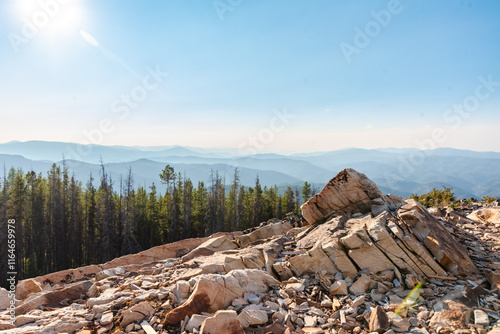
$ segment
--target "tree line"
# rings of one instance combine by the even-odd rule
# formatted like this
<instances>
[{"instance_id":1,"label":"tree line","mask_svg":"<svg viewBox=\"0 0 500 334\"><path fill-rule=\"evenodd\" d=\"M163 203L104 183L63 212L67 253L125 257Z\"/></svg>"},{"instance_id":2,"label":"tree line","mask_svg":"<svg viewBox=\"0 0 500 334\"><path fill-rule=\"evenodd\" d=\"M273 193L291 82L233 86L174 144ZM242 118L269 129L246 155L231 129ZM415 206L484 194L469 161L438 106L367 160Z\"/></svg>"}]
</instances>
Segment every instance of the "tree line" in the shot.
<instances>
[{"instance_id":1,"label":"tree line","mask_svg":"<svg viewBox=\"0 0 500 334\"><path fill-rule=\"evenodd\" d=\"M257 175L254 187L248 187L241 184L237 167L229 184L215 171L211 171L207 183L199 182L195 185L187 176L176 172L168 164L159 176L159 180L166 185L166 193L159 193L154 183L147 189L141 186L135 187L132 170L118 180L113 180L102 161L98 180L91 173L85 185L74 178L63 161L62 167L54 163L46 175L32 171L25 173L21 168L4 170L0 212L1 218L0 241L0 273L1 285L5 287L8 268L7 220L15 219L15 245L16 268L19 280L61 270L105 262L120 256L137 252L155 246L188 238L208 236L214 232L244 230L257 225L272 218L281 218L288 212L299 213L301 204L313 195L311 184L305 182L301 190L288 186L282 195L277 186L262 187Z\"/></svg>"}]
</instances>

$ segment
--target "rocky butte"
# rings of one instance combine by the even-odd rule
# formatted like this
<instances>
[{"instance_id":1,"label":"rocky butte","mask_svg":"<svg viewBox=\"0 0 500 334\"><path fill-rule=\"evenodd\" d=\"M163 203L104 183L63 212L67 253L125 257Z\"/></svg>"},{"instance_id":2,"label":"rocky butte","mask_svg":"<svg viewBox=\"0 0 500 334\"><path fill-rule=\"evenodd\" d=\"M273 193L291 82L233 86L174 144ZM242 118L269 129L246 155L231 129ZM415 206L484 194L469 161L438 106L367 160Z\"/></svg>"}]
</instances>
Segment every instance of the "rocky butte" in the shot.
<instances>
[{"instance_id":1,"label":"rocky butte","mask_svg":"<svg viewBox=\"0 0 500 334\"><path fill-rule=\"evenodd\" d=\"M415 201L382 194L376 185L364 175L347 168L329 181L321 191L302 206L303 217L289 216L286 220L263 223L259 227L245 232L219 233L206 238L185 240L115 259L104 264L72 269L22 281L16 287L16 319L11 325L7 290L0 290L0 333L201 333L208 334L257 333L261 334L324 333L492 333L499 334L500 242L500 208L496 202L487 206L480 203L455 210L434 208L428 210Z\"/></svg>"}]
</instances>

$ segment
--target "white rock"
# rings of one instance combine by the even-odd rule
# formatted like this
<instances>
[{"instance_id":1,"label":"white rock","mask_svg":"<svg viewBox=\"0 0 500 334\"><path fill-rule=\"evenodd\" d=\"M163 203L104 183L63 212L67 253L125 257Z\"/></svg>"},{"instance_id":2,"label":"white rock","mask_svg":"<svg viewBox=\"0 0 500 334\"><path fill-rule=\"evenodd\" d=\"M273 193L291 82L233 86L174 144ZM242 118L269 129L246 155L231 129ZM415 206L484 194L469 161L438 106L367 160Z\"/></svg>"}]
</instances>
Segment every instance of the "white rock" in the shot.
<instances>
[{"instance_id":1,"label":"white rock","mask_svg":"<svg viewBox=\"0 0 500 334\"><path fill-rule=\"evenodd\" d=\"M270 308L270 309L275 311L279 310L279 304L276 303L271 301L266 301L265 305Z\"/></svg>"},{"instance_id":2,"label":"white rock","mask_svg":"<svg viewBox=\"0 0 500 334\"><path fill-rule=\"evenodd\" d=\"M297 283L290 283L286 285L286 289L290 289L295 291L298 292L303 292L305 289L305 285L303 283L299 282Z\"/></svg>"},{"instance_id":3,"label":"white rock","mask_svg":"<svg viewBox=\"0 0 500 334\"><path fill-rule=\"evenodd\" d=\"M112 323L113 319L113 313L111 312L104 312L100 320L101 325L105 326L111 323Z\"/></svg>"},{"instance_id":4,"label":"white rock","mask_svg":"<svg viewBox=\"0 0 500 334\"><path fill-rule=\"evenodd\" d=\"M188 322L186 326L186 330L190 332L193 332L194 329L199 330L203 322L207 317L207 316L197 314L193 314L195 315L192 315Z\"/></svg>"},{"instance_id":5,"label":"white rock","mask_svg":"<svg viewBox=\"0 0 500 334\"><path fill-rule=\"evenodd\" d=\"M174 293L178 301L179 301L189 298L190 286L189 282L182 280L178 280L180 281L177 281L174 289Z\"/></svg>"},{"instance_id":6,"label":"white rock","mask_svg":"<svg viewBox=\"0 0 500 334\"><path fill-rule=\"evenodd\" d=\"M238 307L248 305L248 303L246 299L242 298L236 298L232 301L231 305L234 307Z\"/></svg>"},{"instance_id":7,"label":"white rock","mask_svg":"<svg viewBox=\"0 0 500 334\"><path fill-rule=\"evenodd\" d=\"M315 316L305 316L304 319L304 326L307 327L315 327L317 322L317 321Z\"/></svg>"},{"instance_id":8,"label":"white rock","mask_svg":"<svg viewBox=\"0 0 500 334\"><path fill-rule=\"evenodd\" d=\"M474 310L474 317L475 325L489 326L489 321L488 314L485 312L479 309L475 309L477 310Z\"/></svg>"},{"instance_id":9,"label":"white rock","mask_svg":"<svg viewBox=\"0 0 500 334\"><path fill-rule=\"evenodd\" d=\"M339 280L332 284L329 288L330 293L334 295L346 295L347 293L347 285L345 281L346 280Z\"/></svg>"},{"instance_id":10,"label":"white rock","mask_svg":"<svg viewBox=\"0 0 500 334\"><path fill-rule=\"evenodd\" d=\"M228 333L243 334L244 332L241 326L236 313L234 310L218 310L213 317L209 317L205 319L200 329L200 334L219 333Z\"/></svg>"},{"instance_id":11,"label":"white rock","mask_svg":"<svg viewBox=\"0 0 500 334\"><path fill-rule=\"evenodd\" d=\"M246 328L250 326L250 325L254 325L265 324L268 320L268 316L266 312L262 310L258 309L253 309L249 307L248 307L244 309L243 309L241 313L238 315L238 320L240 321L241 327Z\"/></svg>"},{"instance_id":12,"label":"white rock","mask_svg":"<svg viewBox=\"0 0 500 334\"><path fill-rule=\"evenodd\" d=\"M362 276L355 281L349 289L350 292L355 295L360 295L366 293L370 287L372 283L372 281L370 277L365 274L362 275Z\"/></svg>"},{"instance_id":13,"label":"white rock","mask_svg":"<svg viewBox=\"0 0 500 334\"><path fill-rule=\"evenodd\" d=\"M123 318L120 325L122 327L126 326L131 323L138 320L141 320L148 316L153 314L154 310L151 306L147 301L144 301L140 303L123 312Z\"/></svg>"},{"instance_id":14,"label":"white rock","mask_svg":"<svg viewBox=\"0 0 500 334\"><path fill-rule=\"evenodd\" d=\"M365 301L365 296L363 295L358 297L352 302L354 303L350 306L354 309L358 307L364 303Z\"/></svg>"}]
</instances>

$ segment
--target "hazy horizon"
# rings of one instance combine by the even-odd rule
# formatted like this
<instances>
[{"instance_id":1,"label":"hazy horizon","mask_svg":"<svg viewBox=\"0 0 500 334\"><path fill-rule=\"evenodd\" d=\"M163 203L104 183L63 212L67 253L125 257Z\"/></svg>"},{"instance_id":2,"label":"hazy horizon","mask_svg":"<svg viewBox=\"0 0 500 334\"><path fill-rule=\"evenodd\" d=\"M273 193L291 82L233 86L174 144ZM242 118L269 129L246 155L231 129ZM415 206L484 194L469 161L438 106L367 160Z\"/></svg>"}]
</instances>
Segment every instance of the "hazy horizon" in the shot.
<instances>
[{"instance_id":1,"label":"hazy horizon","mask_svg":"<svg viewBox=\"0 0 500 334\"><path fill-rule=\"evenodd\" d=\"M333 177L336 173L346 168L352 168L365 174L387 193L397 194L406 197L413 193L426 193L434 188L449 187L461 198L489 196L499 196L500 152L482 152L444 148L428 151L411 149L380 148L371 150L352 148L321 152L301 152L297 154L289 154L278 152L267 154L257 151L252 152L236 149L187 147L183 146L144 147L122 146L105 146L101 145L85 146L70 143L38 141L34 142L22 142L0 143L0 161L5 171L11 167L18 170L45 174L50 171L54 163L67 167L71 174L79 181L86 185L90 175L101 175L101 166L105 166L113 180L123 180L131 170L138 186L148 186L156 183L159 190L166 190L158 176L167 164L194 182L208 182L214 170L226 180L232 180L235 168L239 169L242 184L252 186L258 176L263 186L281 185L281 189L289 185L298 186L307 181L320 187Z\"/></svg>"},{"instance_id":2,"label":"hazy horizon","mask_svg":"<svg viewBox=\"0 0 500 334\"><path fill-rule=\"evenodd\" d=\"M86 144L71 142L50 141L36 140L31 140L23 141L13 140L6 142L0 142L0 146L6 144L14 144L18 143L22 144L33 143L46 143L90 146L110 148L130 148L140 150L146 150L157 151L176 148L184 148L192 150L208 150L219 151L227 153L232 153L243 156L257 154L274 154L283 155L306 154L325 153L335 151L350 150L354 150L358 149L363 150L375 150L379 151L390 150L402 151L414 149L424 151L429 151L442 149L446 150L448 149L453 150L468 151L482 153L500 153L500 150L496 151L492 150L481 150L465 149L457 147L445 147L427 148L421 149L417 147L377 147L371 148L351 146L328 150L308 150L300 151L294 150L282 151L278 150L260 151L256 150L255 152L247 151L239 151L238 147L224 146L213 147L209 146L193 146L173 144L171 145L122 145ZM2 151L0 147L0 155Z\"/></svg>"},{"instance_id":3,"label":"hazy horizon","mask_svg":"<svg viewBox=\"0 0 500 334\"><path fill-rule=\"evenodd\" d=\"M138 3L133 1L10 0L0 3L0 32L4 37L0 64L2 97L0 104L3 120L0 126L0 142L36 140L131 146L233 147L259 153L328 151L351 147L370 149L385 147L425 149L443 147L481 151L500 151L500 83L498 2L451 1L444 3L389 0L358 3L322 1L311 3L296 1L252 2L223 0L195 3L178 1Z\"/></svg>"}]
</instances>

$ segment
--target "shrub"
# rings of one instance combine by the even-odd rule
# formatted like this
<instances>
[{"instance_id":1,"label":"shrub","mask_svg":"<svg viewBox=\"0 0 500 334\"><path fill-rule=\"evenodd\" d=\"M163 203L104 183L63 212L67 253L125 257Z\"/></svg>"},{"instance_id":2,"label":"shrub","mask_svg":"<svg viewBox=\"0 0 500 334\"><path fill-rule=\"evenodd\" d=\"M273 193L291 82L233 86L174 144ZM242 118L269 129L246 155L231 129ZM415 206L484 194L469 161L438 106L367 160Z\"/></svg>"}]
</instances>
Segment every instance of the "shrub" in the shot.
<instances>
[{"instance_id":1,"label":"shrub","mask_svg":"<svg viewBox=\"0 0 500 334\"><path fill-rule=\"evenodd\" d=\"M426 207L432 207L437 206L435 207L451 206L455 202L455 198L451 188L447 188L443 185L443 189L438 189L434 188L431 192L421 195L413 194L409 198L416 200L421 204Z\"/></svg>"},{"instance_id":2,"label":"shrub","mask_svg":"<svg viewBox=\"0 0 500 334\"><path fill-rule=\"evenodd\" d=\"M483 200L488 204L490 204L495 201L498 200L494 197L490 197L486 195L487 196L483 196Z\"/></svg>"}]
</instances>

